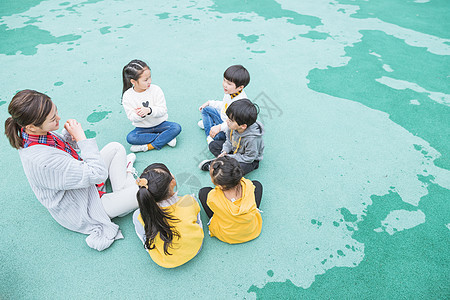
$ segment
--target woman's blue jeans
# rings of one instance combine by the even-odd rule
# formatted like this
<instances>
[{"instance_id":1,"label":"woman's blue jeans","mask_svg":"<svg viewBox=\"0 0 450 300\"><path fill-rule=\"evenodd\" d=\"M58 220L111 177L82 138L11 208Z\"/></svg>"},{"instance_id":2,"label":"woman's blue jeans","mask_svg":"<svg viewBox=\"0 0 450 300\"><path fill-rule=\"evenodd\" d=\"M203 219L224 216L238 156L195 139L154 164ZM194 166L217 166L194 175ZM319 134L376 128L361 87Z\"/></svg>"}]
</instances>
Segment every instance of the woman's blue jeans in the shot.
<instances>
[{"instance_id":1,"label":"woman's blue jeans","mask_svg":"<svg viewBox=\"0 0 450 300\"><path fill-rule=\"evenodd\" d=\"M176 137L181 131L181 126L174 122L165 121L160 124L156 126L147 128L143 128L137 127L127 135L127 143L134 145L138 145L151 144L155 149L159 150L170 141Z\"/></svg>"},{"instance_id":2,"label":"woman's blue jeans","mask_svg":"<svg viewBox=\"0 0 450 300\"><path fill-rule=\"evenodd\" d=\"M210 130L212 126L218 125L223 123L223 121L221 118L220 112L215 108L214 107L206 106L206 107L202 109L201 113L204 126L204 128L206 136L209 136ZM214 138L214 140L226 140L226 136L224 132L220 131Z\"/></svg>"}]
</instances>

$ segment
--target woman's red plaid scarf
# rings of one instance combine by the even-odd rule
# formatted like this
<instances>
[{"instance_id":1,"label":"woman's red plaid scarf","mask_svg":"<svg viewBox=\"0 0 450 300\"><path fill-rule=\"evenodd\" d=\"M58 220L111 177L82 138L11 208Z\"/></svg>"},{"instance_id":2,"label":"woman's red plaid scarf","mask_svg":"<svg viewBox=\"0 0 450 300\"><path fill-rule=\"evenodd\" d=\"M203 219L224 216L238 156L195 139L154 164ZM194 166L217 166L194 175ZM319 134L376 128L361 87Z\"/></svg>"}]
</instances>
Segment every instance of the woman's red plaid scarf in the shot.
<instances>
[{"instance_id":1,"label":"woman's red plaid scarf","mask_svg":"<svg viewBox=\"0 0 450 300\"><path fill-rule=\"evenodd\" d=\"M61 139L55 135L49 132L45 135L35 135L27 134L22 127L21 132L23 140L23 149L31 146L40 144L41 145L45 145L53 147L64 151L70 154L74 158L82 162L82 159L74 149L66 142ZM103 187L105 183L101 183L96 185L98 189ZM106 193L99 190L99 196L101 197Z\"/></svg>"},{"instance_id":2,"label":"woman's red plaid scarf","mask_svg":"<svg viewBox=\"0 0 450 300\"><path fill-rule=\"evenodd\" d=\"M82 159L74 149L66 142L61 139L55 135L49 132L45 135L35 135L27 134L22 128L23 145L23 149L38 144L45 145L57 148L66 152L76 159L81 161Z\"/></svg>"}]
</instances>

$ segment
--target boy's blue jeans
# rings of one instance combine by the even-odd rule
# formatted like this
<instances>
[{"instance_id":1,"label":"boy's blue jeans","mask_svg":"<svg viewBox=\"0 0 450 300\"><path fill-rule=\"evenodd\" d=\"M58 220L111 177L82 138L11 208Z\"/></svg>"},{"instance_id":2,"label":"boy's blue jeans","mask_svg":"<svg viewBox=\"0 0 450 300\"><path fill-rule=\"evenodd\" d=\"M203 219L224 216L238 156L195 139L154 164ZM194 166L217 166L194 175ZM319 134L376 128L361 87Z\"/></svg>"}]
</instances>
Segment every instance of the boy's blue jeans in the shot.
<instances>
[{"instance_id":1,"label":"boy's blue jeans","mask_svg":"<svg viewBox=\"0 0 450 300\"><path fill-rule=\"evenodd\" d=\"M127 143L134 145L142 145L151 143L151 144L155 149L159 150L170 141L176 137L181 131L181 126L174 122L165 121L160 124L156 126L147 128L143 128L137 127L127 135Z\"/></svg>"},{"instance_id":2,"label":"boy's blue jeans","mask_svg":"<svg viewBox=\"0 0 450 300\"><path fill-rule=\"evenodd\" d=\"M204 107L201 112L204 128L206 136L209 136L210 130L212 126L218 125L223 123L220 113L218 110L212 107L208 106ZM214 140L226 140L226 136L224 132L220 131L214 138Z\"/></svg>"}]
</instances>

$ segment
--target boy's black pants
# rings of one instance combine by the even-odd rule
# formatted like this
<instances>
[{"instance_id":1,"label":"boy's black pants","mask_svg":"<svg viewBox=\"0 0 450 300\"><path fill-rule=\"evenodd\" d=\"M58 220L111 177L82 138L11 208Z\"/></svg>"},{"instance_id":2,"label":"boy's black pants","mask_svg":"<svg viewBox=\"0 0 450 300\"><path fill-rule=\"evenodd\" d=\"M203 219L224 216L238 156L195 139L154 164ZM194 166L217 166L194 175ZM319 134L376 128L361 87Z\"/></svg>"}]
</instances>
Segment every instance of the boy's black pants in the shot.
<instances>
[{"instance_id":1,"label":"boy's black pants","mask_svg":"<svg viewBox=\"0 0 450 300\"><path fill-rule=\"evenodd\" d=\"M214 140L209 144L209 148L212 154L216 157L221 154L222 150L222 147L225 142L225 140ZM256 160L251 163L245 163L239 162L244 174L245 175L256 169L258 169L259 165L259 161L256 161Z\"/></svg>"}]
</instances>

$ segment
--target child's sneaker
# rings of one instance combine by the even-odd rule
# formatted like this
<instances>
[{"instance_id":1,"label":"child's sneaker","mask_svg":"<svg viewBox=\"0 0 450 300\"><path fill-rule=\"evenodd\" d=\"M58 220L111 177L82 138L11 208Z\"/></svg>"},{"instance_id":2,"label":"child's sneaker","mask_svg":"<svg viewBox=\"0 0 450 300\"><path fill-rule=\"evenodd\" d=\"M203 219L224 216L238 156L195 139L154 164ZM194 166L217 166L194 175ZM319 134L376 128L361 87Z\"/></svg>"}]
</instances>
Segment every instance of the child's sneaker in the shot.
<instances>
[{"instance_id":1,"label":"child's sneaker","mask_svg":"<svg viewBox=\"0 0 450 300\"><path fill-rule=\"evenodd\" d=\"M175 147L176 145L176 141L177 143L176 138L173 139L166 144L171 147Z\"/></svg>"},{"instance_id":2,"label":"child's sneaker","mask_svg":"<svg viewBox=\"0 0 450 300\"><path fill-rule=\"evenodd\" d=\"M215 140L210 136L208 135L206 139L208 145L213 141Z\"/></svg>"},{"instance_id":3,"label":"child's sneaker","mask_svg":"<svg viewBox=\"0 0 450 300\"><path fill-rule=\"evenodd\" d=\"M138 175L135 168L134 169L133 165L136 159L136 155L133 153L127 155L127 159L126 172L131 174L135 179L136 177L137 179Z\"/></svg>"},{"instance_id":4,"label":"child's sneaker","mask_svg":"<svg viewBox=\"0 0 450 300\"><path fill-rule=\"evenodd\" d=\"M202 129L204 129L203 119L202 121L201 119L198 123L198 126Z\"/></svg>"},{"instance_id":5,"label":"child's sneaker","mask_svg":"<svg viewBox=\"0 0 450 300\"><path fill-rule=\"evenodd\" d=\"M130 147L130 151L135 152L144 152L148 151L148 145L146 144L142 145L133 145Z\"/></svg>"},{"instance_id":6,"label":"child's sneaker","mask_svg":"<svg viewBox=\"0 0 450 300\"><path fill-rule=\"evenodd\" d=\"M200 163L198 166L202 171L209 171L211 163L216 159L207 159L209 160L205 160L201 162Z\"/></svg>"},{"instance_id":7,"label":"child's sneaker","mask_svg":"<svg viewBox=\"0 0 450 300\"><path fill-rule=\"evenodd\" d=\"M129 153L131 154L128 154L126 158L127 158L127 171L131 170L133 167L133 165L136 159L136 155L133 153Z\"/></svg>"}]
</instances>

